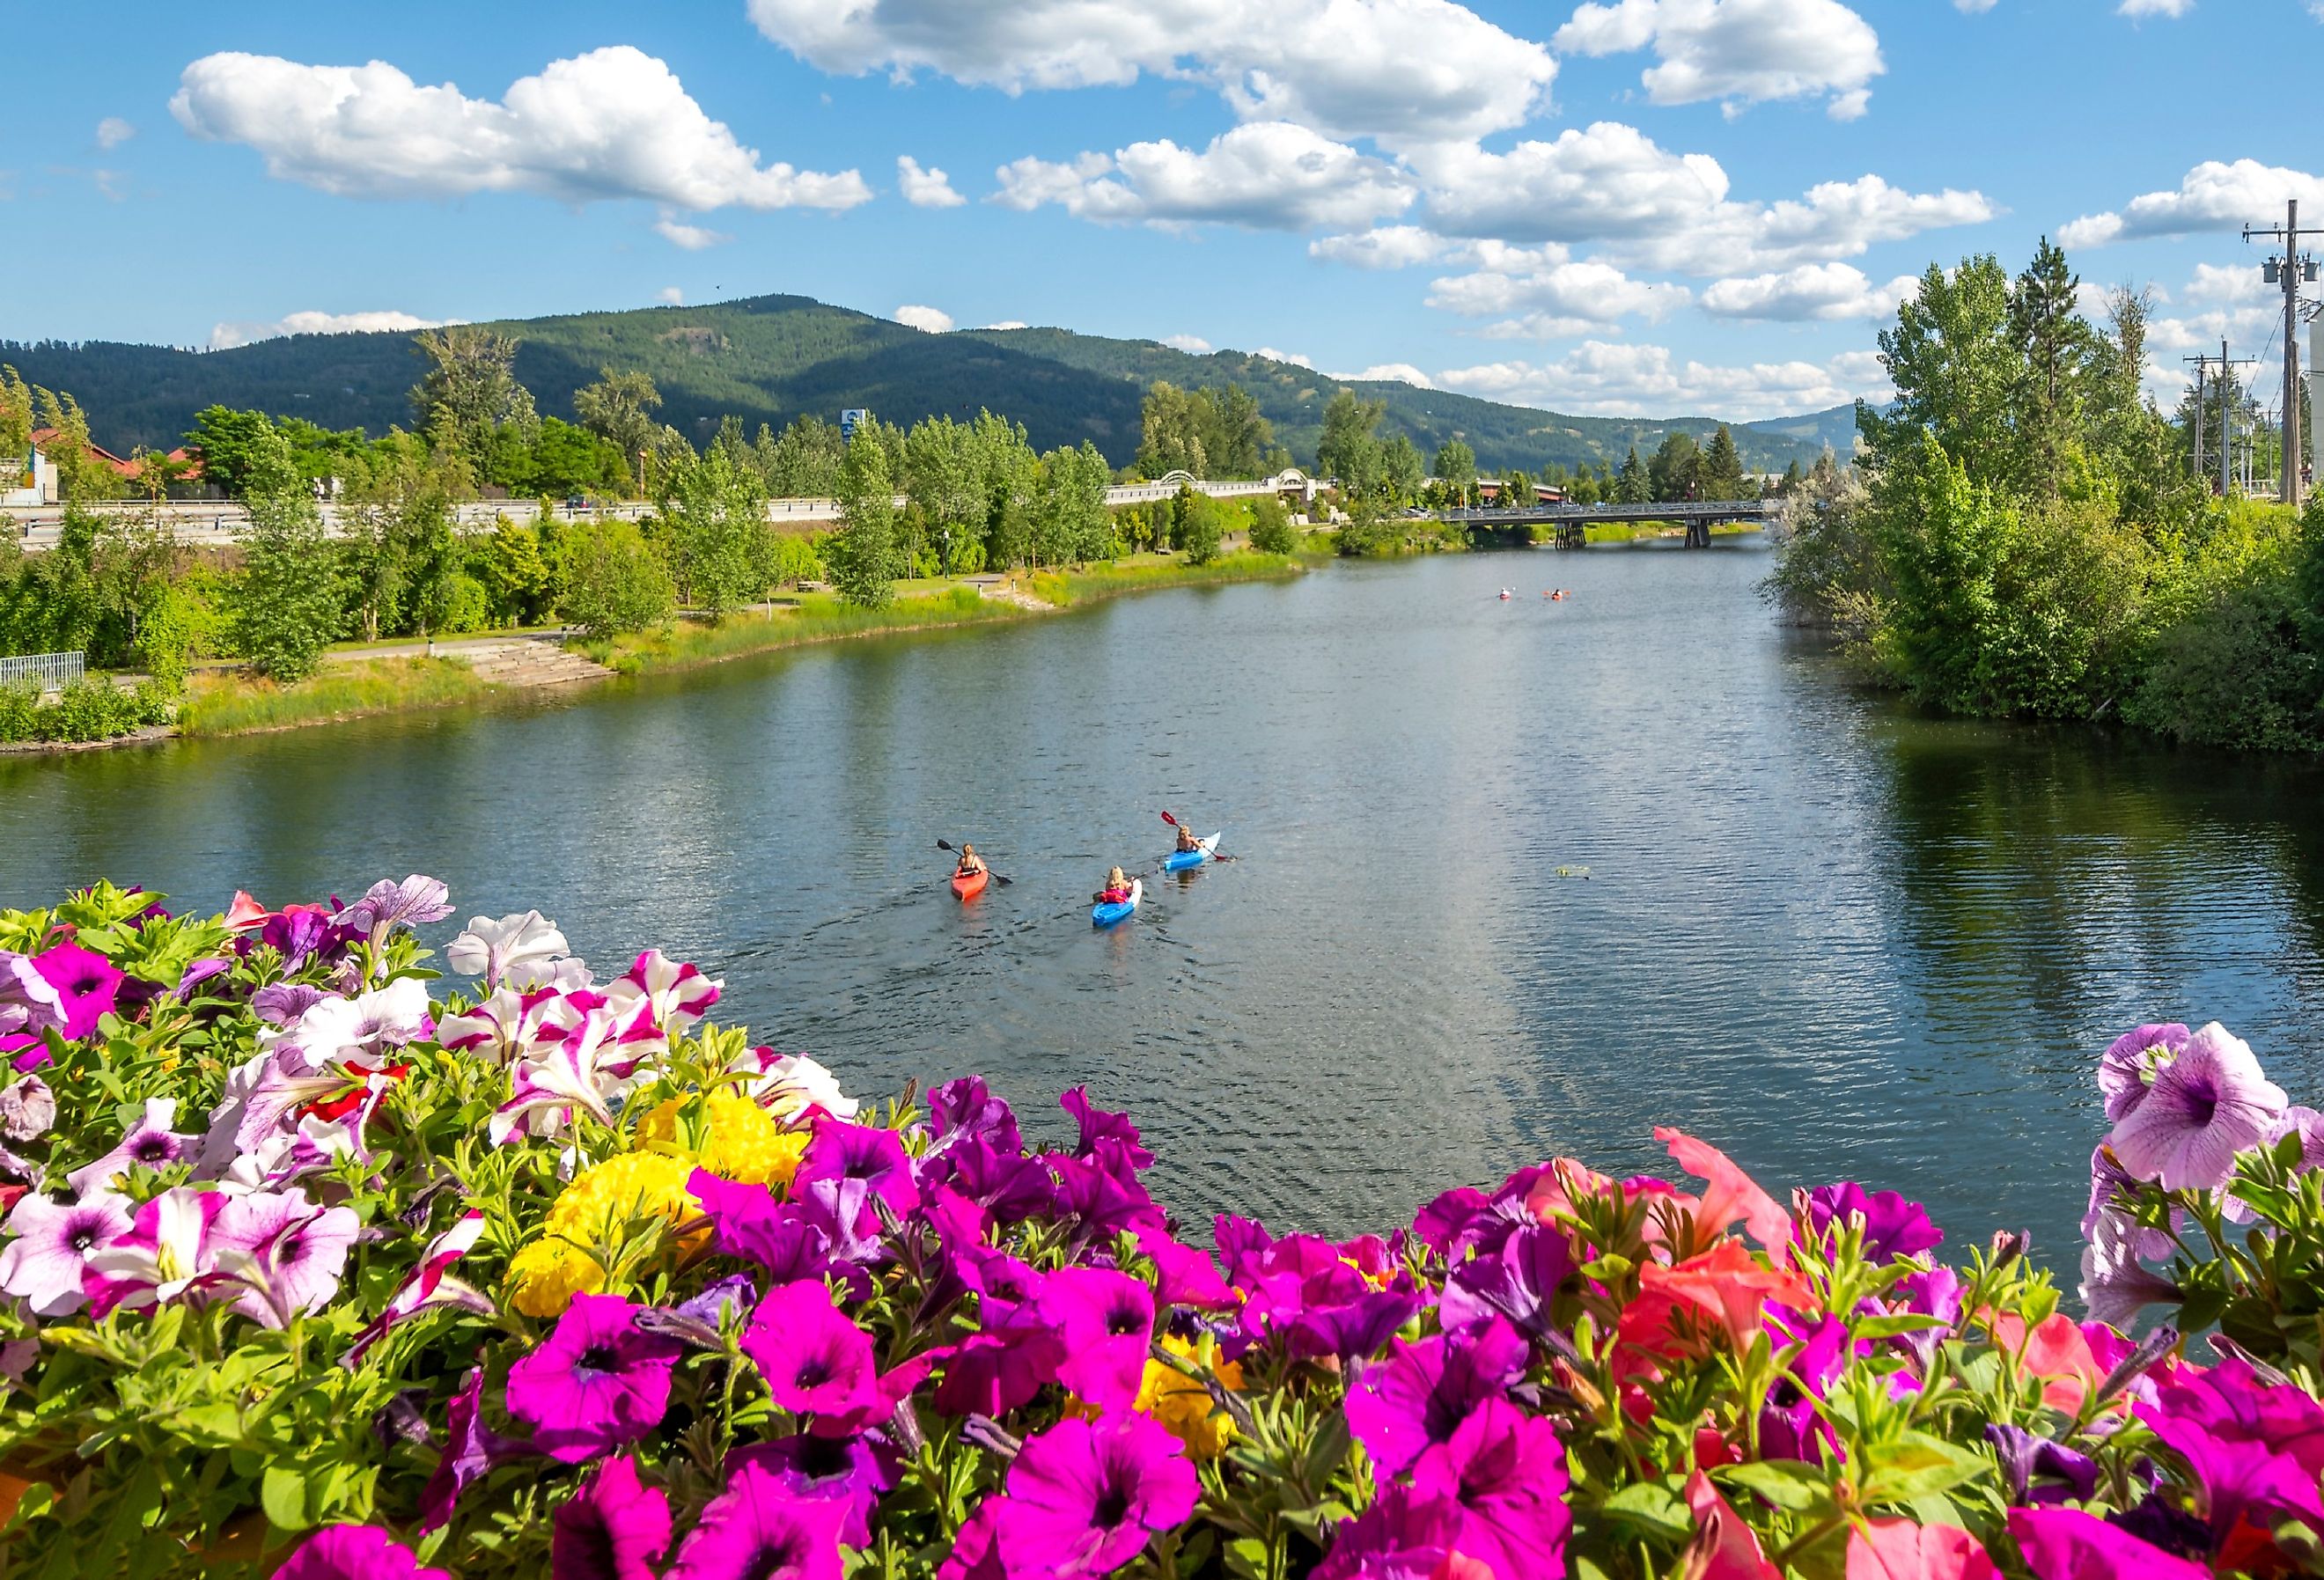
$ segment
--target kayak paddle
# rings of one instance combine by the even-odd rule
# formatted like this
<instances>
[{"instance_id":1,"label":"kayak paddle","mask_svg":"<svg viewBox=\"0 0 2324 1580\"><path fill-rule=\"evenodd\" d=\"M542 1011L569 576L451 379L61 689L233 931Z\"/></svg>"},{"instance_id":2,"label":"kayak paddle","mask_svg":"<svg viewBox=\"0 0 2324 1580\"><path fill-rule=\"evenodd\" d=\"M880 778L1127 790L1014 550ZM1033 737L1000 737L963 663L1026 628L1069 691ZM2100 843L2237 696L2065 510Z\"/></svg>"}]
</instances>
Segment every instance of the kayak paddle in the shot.
<instances>
[{"instance_id":1,"label":"kayak paddle","mask_svg":"<svg viewBox=\"0 0 2324 1580\"><path fill-rule=\"evenodd\" d=\"M991 879L1004 886L1010 886L1014 881L991 870L988 866L986 870ZM937 848L949 852L955 851L955 847L944 838L938 838L936 842Z\"/></svg>"}]
</instances>

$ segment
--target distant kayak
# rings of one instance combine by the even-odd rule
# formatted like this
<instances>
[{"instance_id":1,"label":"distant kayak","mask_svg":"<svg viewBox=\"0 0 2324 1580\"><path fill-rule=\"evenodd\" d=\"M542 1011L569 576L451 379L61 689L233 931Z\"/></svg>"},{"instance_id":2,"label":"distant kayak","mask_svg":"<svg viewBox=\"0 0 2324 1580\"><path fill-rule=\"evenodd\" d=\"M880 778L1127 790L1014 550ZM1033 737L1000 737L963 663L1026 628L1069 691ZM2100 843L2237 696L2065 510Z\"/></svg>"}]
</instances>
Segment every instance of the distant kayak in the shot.
<instances>
[{"instance_id":1,"label":"distant kayak","mask_svg":"<svg viewBox=\"0 0 2324 1580\"><path fill-rule=\"evenodd\" d=\"M1198 866L1213 858L1218 845L1222 836L1222 831L1196 843L1196 848L1190 850L1175 852L1164 859L1163 867L1166 872L1178 872Z\"/></svg>"},{"instance_id":2,"label":"distant kayak","mask_svg":"<svg viewBox=\"0 0 2324 1580\"><path fill-rule=\"evenodd\" d=\"M1110 928L1134 913L1142 899L1142 880L1132 880L1128 901L1117 902L1101 902L1093 906L1091 916L1093 927L1102 929Z\"/></svg>"},{"instance_id":3,"label":"distant kayak","mask_svg":"<svg viewBox=\"0 0 2324 1580\"><path fill-rule=\"evenodd\" d=\"M986 869L968 873L955 873L950 881L950 886L956 898L964 902L981 894L987 886L990 875Z\"/></svg>"}]
</instances>

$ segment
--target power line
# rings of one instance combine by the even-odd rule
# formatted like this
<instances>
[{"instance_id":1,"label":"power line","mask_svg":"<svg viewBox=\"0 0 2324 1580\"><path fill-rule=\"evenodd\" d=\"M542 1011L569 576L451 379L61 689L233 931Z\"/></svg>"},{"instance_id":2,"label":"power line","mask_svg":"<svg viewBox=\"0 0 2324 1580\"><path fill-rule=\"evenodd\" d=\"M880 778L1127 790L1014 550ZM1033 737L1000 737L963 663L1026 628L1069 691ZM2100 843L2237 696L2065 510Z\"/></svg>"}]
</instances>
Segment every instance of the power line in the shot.
<instances>
[{"instance_id":1,"label":"power line","mask_svg":"<svg viewBox=\"0 0 2324 1580\"><path fill-rule=\"evenodd\" d=\"M2299 398L2298 325L2301 318L2299 285L2315 279L2317 266L2313 257L2301 254L2298 247L2302 236L2324 236L2324 227L2310 226L2303 232L2298 222L2298 199L2290 199L2285 224L2279 227L2246 226L2242 235L2247 243L2257 236L2283 243L2282 258L2269 257L2263 265L2263 279L2269 283L2280 283L2283 295L2283 455L2280 499L2295 507L2301 504L2302 492L2302 438Z\"/></svg>"}]
</instances>

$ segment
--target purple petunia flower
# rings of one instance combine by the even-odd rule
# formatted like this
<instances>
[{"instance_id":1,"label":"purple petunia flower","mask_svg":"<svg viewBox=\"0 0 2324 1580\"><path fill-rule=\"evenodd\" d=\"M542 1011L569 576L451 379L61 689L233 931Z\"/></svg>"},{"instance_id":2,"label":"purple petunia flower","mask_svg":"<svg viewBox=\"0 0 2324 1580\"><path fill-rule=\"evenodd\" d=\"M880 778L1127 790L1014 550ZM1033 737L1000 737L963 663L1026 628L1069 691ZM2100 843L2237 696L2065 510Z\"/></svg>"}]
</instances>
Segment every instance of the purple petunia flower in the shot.
<instances>
[{"instance_id":1,"label":"purple petunia flower","mask_svg":"<svg viewBox=\"0 0 2324 1580\"><path fill-rule=\"evenodd\" d=\"M2176 1557L2208 1564L2213 1544L2209 1526L2181 1508L2172 1496L2159 1490L2151 1492L2135 1508L2106 1515L2108 1523L2139 1539Z\"/></svg>"},{"instance_id":2,"label":"purple petunia flower","mask_svg":"<svg viewBox=\"0 0 2324 1580\"><path fill-rule=\"evenodd\" d=\"M67 1183L80 1196L109 1188L134 1165L158 1169L180 1161L191 1161L198 1153L201 1137L173 1132L171 1128L176 1117L177 1099L158 1097L146 1099L142 1118L110 1151L67 1174Z\"/></svg>"},{"instance_id":3,"label":"purple petunia flower","mask_svg":"<svg viewBox=\"0 0 2324 1580\"><path fill-rule=\"evenodd\" d=\"M1141 1171L1153 1166L1154 1155L1141 1144L1139 1132L1125 1113L1097 1109L1091 1102L1085 1086L1077 1086L1062 1093L1058 1104L1075 1119L1079 1132L1074 1156L1084 1158L1095 1157L1103 1142L1115 1146L1133 1171Z\"/></svg>"},{"instance_id":4,"label":"purple petunia flower","mask_svg":"<svg viewBox=\"0 0 2324 1580\"><path fill-rule=\"evenodd\" d=\"M1100 1141L1089 1158L1047 1154L1042 1159L1054 1183L1049 1211L1058 1219L1076 1223L1085 1235L1102 1241L1120 1234L1167 1226L1165 1215L1137 1176L1136 1168L1118 1141L1110 1138Z\"/></svg>"},{"instance_id":5,"label":"purple petunia flower","mask_svg":"<svg viewBox=\"0 0 2324 1580\"><path fill-rule=\"evenodd\" d=\"M37 1139L51 1130L58 1113L54 1093L40 1076L32 1074L21 1076L0 1091L0 1139L21 1142Z\"/></svg>"},{"instance_id":6,"label":"purple petunia flower","mask_svg":"<svg viewBox=\"0 0 2324 1580\"><path fill-rule=\"evenodd\" d=\"M2006 1423L1987 1424L1983 1434L1995 1451L2015 1504L2052 1505L2089 1501L2094 1494L2098 1474L2097 1463L2087 1455L2054 1441Z\"/></svg>"},{"instance_id":7,"label":"purple petunia flower","mask_svg":"<svg viewBox=\"0 0 2324 1580\"><path fill-rule=\"evenodd\" d=\"M936 1157L968 1139L982 1140L999 1153L1018 1154L1024 1150L1020 1132L1009 1104L992 1095L982 1076L967 1076L936 1086L927 1094L930 1113L935 1124L935 1138L927 1155Z\"/></svg>"},{"instance_id":8,"label":"purple petunia flower","mask_svg":"<svg viewBox=\"0 0 2324 1580\"><path fill-rule=\"evenodd\" d=\"M2237 1153L2264 1142L2288 1104L2283 1090L2268 1081L2247 1045L2214 1022L2202 1027L2156 1076L2144 1099L2117 1124L2108 1142L2119 1161L2135 1178L2156 1181L2168 1190L2218 1188L2233 1178Z\"/></svg>"},{"instance_id":9,"label":"purple petunia flower","mask_svg":"<svg viewBox=\"0 0 2324 1580\"><path fill-rule=\"evenodd\" d=\"M805 1499L825 1499L841 1503L847 1512L839 1535L844 1545L862 1548L871 1541L869 1520L880 1498L896 1483L896 1467L881 1439L869 1433L834 1437L803 1432L771 1443L756 1444L734 1450L728 1460L730 1468L744 1463L755 1464L791 1494Z\"/></svg>"},{"instance_id":10,"label":"purple petunia flower","mask_svg":"<svg viewBox=\"0 0 2324 1580\"><path fill-rule=\"evenodd\" d=\"M2109 1211L2101 1214L2082 1252L2079 1291L2092 1321L2126 1327L2149 1305L2176 1303L2184 1294L2178 1284L2149 1270L2140 1259L2137 1248L2144 1231L2119 1215Z\"/></svg>"},{"instance_id":11,"label":"purple petunia flower","mask_svg":"<svg viewBox=\"0 0 2324 1580\"><path fill-rule=\"evenodd\" d=\"M1442 1256L1449 1257L1455 1236L1475 1217L1488 1209L1490 1201L1483 1192L1468 1186L1445 1191L1417 1211L1413 1225L1413 1234L1421 1243Z\"/></svg>"},{"instance_id":12,"label":"purple petunia flower","mask_svg":"<svg viewBox=\"0 0 2324 1580\"><path fill-rule=\"evenodd\" d=\"M908 1213L918 1202L918 1189L910 1160L898 1134L890 1130L827 1118L818 1120L792 1181L794 1198L806 1195L819 1182L859 1181L899 1215ZM867 1197L862 1208L855 1233L864 1235L876 1234L879 1220Z\"/></svg>"},{"instance_id":13,"label":"purple petunia flower","mask_svg":"<svg viewBox=\"0 0 2324 1580\"><path fill-rule=\"evenodd\" d=\"M1157 1278L1157 1302L1163 1306L1182 1306L1199 1310L1218 1311L1231 1309L1237 1301L1233 1292L1219 1274L1208 1252L1178 1243L1165 1228L1144 1228L1135 1232L1139 1251L1156 1264Z\"/></svg>"},{"instance_id":14,"label":"purple petunia flower","mask_svg":"<svg viewBox=\"0 0 2324 1580\"><path fill-rule=\"evenodd\" d=\"M993 1544L1010 1580L1049 1575L1058 1580L1110 1574L1142 1552L1154 1533L1176 1528L1190 1517L1198 1496L1198 1482L1176 1437L1148 1416L1117 1412L1092 1421L1071 1418L1027 1441L1010 1469L1004 1499L995 1519Z\"/></svg>"},{"instance_id":15,"label":"purple petunia flower","mask_svg":"<svg viewBox=\"0 0 2324 1580\"><path fill-rule=\"evenodd\" d=\"M305 984L277 983L258 989L252 998L253 1012L263 1021L273 1026L285 1027L297 1023L308 1010L329 995L320 987Z\"/></svg>"},{"instance_id":16,"label":"purple petunia flower","mask_svg":"<svg viewBox=\"0 0 2324 1580\"><path fill-rule=\"evenodd\" d=\"M1040 1317L1038 1303L1041 1278L1019 1261L998 1251L989 1251L964 1264L965 1276L978 1297L980 1330L937 1354L945 1374L934 1397L939 1412L955 1418L975 1413L998 1416L1024 1405L1047 1383L1056 1379L1065 1357L1055 1328Z\"/></svg>"},{"instance_id":17,"label":"purple petunia flower","mask_svg":"<svg viewBox=\"0 0 2324 1580\"><path fill-rule=\"evenodd\" d=\"M2180 1052L2190 1038L2189 1029L2181 1023L2151 1023L2139 1027L2117 1039L2101 1056L2097 1076L2108 1122L2116 1124L2144 1102L2153 1071Z\"/></svg>"},{"instance_id":18,"label":"purple petunia flower","mask_svg":"<svg viewBox=\"0 0 2324 1580\"><path fill-rule=\"evenodd\" d=\"M1447 1570L1447 1558L1464 1525L1467 1512L1452 1498L1423 1498L1404 1483L1385 1484L1365 1512L1341 1525L1329 1555L1314 1572L1312 1580L1432 1580Z\"/></svg>"},{"instance_id":19,"label":"purple petunia flower","mask_svg":"<svg viewBox=\"0 0 2324 1580\"><path fill-rule=\"evenodd\" d=\"M872 1338L832 1305L829 1292L820 1280L801 1280L775 1288L761 1301L739 1343L757 1365L777 1406L797 1413L836 1413L856 1408L874 1384L876 1369Z\"/></svg>"},{"instance_id":20,"label":"purple petunia flower","mask_svg":"<svg viewBox=\"0 0 2324 1580\"><path fill-rule=\"evenodd\" d=\"M1393 1476L1413 1464L1428 1447L1448 1441L1459 1426L1487 1400L1500 1398L1523 1377L1529 1352L1526 1340L1497 1317L1478 1328L1434 1335L1415 1343L1397 1342L1388 1361L1369 1365L1348 1392L1343 1406L1351 1430L1372 1455L1379 1476Z\"/></svg>"},{"instance_id":21,"label":"purple petunia flower","mask_svg":"<svg viewBox=\"0 0 2324 1580\"><path fill-rule=\"evenodd\" d=\"M1563 1283L1573 1269L1570 1245L1563 1232L1545 1225L1515 1230L1492 1254L1480 1254L1451 1265L1440 1300L1440 1322L1447 1328L1467 1326L1497 1314L1530 1337L1541 1337L1553 1327L1552 1307Z\"/></svg>"},{"instance_id":22,"label":"purple petunia flower","mask_svg":"<svg viewBox=\"0 0 2324 1580\"><path fill-rule=\"evenodd\" d=\"M484 1377L483 1367L471 1368L460 1391L451 1397L447 1412L447 1445L420 1497L419 1530L423 1533L437 1529L450 1520L459 1497L469 1483L490 1472L497 1464L539 1452L530 1445L493 1431L484 1421L482 1397Z\"/></svg>"},{"instance_id":23,"label":"purple petunia flower","mask_svg":"<svg viewBox=\"0 0 2324 1580\"><path fill-rule=\"evenodd\" d=\"M1859 1216L1863 1223L1863 1257L1878 1265L1934 1249L1944 1238L1923 1206L1894 1191L1867 1192L1861 1185L1851 1181L1816 1188L1808 1193L1805 1220L1794 1226L1794 1243L1824 1238L1836 1224L1844 1225Z\"/></svg>"},{"instance_id":24,"label":"purple petunia flower","mask_svg":"<svg viewBox=\"0 0 2324 1580\"><path fill-rule=\"evenodd\" d=\"M206 957L192 962L185 968L174 991L174 996L181 1003L189 1003L201 985L230 972L233 967L233 961L220 957Z\"/></svg>"},{"instance_id":25,"label":"purple petunia flower","mask_svg":"<svg viewBox=\"0 0 2324 1580\"><path fill-rule=\"evenodd\" d=\"M1416 1498L1452 1501L1463 1513L1452 1557L1468 1561L1480 1580L1521 1580L1564 1573L1564 1547L1572 1521L1564 1499L1569 1485L1563 1448L1550 1421L1528 1417L1502 1399L1489 1398L1462 1423L1448 1440L1427 1449L1414 1466L1413 1489Z\"/></svg>"},{"instance_id":26,"label":"purple petunia flower","mask_svg":"<svg viewBox=\"0 0 2324 1580\"><path fill-rule=\"evenodd\" d=\"M258 931L256 942L273 947L281 955L283 972L297 972L307 961L329 948L335 943L335 930L330 919L336 907L290 905L266 918Z\"/></svg>"},{"instance_id":27,"label":"purple petunia flower","mask_svg":"<svg viewBox=\"0 0 2324 1580\"><path fill-rule=\"evenodd\" d=\"M452 914L447 886L438 880L414 873L399 883L386 879L374 883L359 901L332 917L333 923L356 936L383 939L397 926L414 927L434 922Z\"/></svg>"},{"instance_id":28,"label":"purple petunia flower","mask_svg":"<svg viewBox=\"0 0 2324 1580\"><path fill-rule=\"evenodd\" d=\"M1068 1266L1043 1277L1038 1300L1040 1317L1056 1332L1065 1357L1058 1368L1058 1379L1079 1399L1103 1410L1128 1409L1136 1400L1152 1338L1155 1313L1153 1296L1145 1282L1112 1270Z\"/></svg>"},{"instance_id":29,"label":"purple petunia flower","mask_svg":"<svg viewBox=\"0 0 2324 1580\"><path fill-rule=\"evenodd\" d=\"M1937 1351L1962 1314L1965 1287L1959 1274L1941 1265L1906 1274L1893 1288L1895 1312L1936 1317L1942 1326L1912 1330L1896 1337L1896 1342L1913 1353L1924 1374L1933 1364Z\"/></svg>"},{"instance_id":30,"label":"purple petunia flower","mask_svg":"<svg viewBox=\"0 0 2324 1580\"><path fill-rule=\"evenodd\" d=\"M1843 1372L1848 1357L1848 1323L1828 1315L1818 1320L1772 1303L1766 1308L1765 1327L1770 1342L1779 1353L1796 1344L1803 1347L1770 1388L1757 1420L1762 1457L1817 1463L1840 1452L1834 1430L1817 1408Z\"/></svg>"},{"instance_id":31,"label":"purple petunia flower","mask_svg":"<svg viewBox=\"0 0 2324 1580\"><path fill-rule=\"evenodd\" d=\"M848 1511L837 1500L796 1497L762 1466L746 1462L737 1466L723 1493L710 1502L682 1548L669 1580L841 1580L840 1531Z\"/></svg>"},{"instance_id":32,"label":"purple petunia flower","mask_svg":"<svg viewBox=\"0 0 2324 1580\"><path fill-rule=\"evenodd\" d=\"M972 1136L955 1141L932 1165L956 1193L991 1214L997 1220L1012 1224L1036 1214L1051 1210L1056 1189L1047 1168L1039 1160L1000 1149L983 1136Z\"/></svg>"},{"instance_id":33,"label":"purple petunia flower","mask_svg":"<svg viewBox=\"0 0 2324 1580\"><path fill-rule=\"evenodd\" d=\"M606 1459L585 1485L555 1514L550 1542L551 1580L656 1580L654 1564L668 1548L673 1531L668 1496L661 1489L642 1484L632 1459L620 1455Z\"/></svg>"},{"instance_id":34,"label":"purple petunia flower","mask_svg":"<svg viewBox=\"0 0 2324 1580\"><path fill-rule=\"evenodd\" d=\"M683 1349L677 1342L639 1331L633 1319L638 1307L620 1297L577 1294L546 1342L512 1367L506 1389L509 1413L534 1427L534 1445L561 1462L581 1463L645 1436L659 1424L667 1411L672 1364Z\"/></svg>"},{"instance_id":35,"label":"purple petunia flower","mask_svg":"<svg viewBox=\"0 0 2324 1580\"><path fill-rule=\"evenodd\" d=\"M36 1317L50 1317L69 1315L85 1304L84 1278L89 1257L131 1229L132 1206L126 1197L99 1193L69 1205L35 1193L22 1197L9 1214L5 1227L14 1237L0 1252L0 1292L26 1300Z\"/></svg>"},{"instance_id":36,"label":"purple petunia flower","mask_svg":"<svg viewBox=\"0 0 2324 1580\"><path fill-rule=\"evenodd\" d=\"M290 1316L318 1311L337 1294L346 1261L361 1226L355 1212L344 1206L320 1207L309 1202L304 1190L262 1191L232 1197L221 1209L210 1230L211 1252L221 1273L246 1286L234 1308L267 1327L285 1327Z\"/></svg>"},{"instance_id":37,"label":"purple petunia flower","mask_svg":"<svg viewBox=\"0 0 2324 1580\"><path fill-rule=\"evenodd\" d=\"M431 1566L422 1567L410 1549L392 1540L385 1530L373 1526L339 1525L324 1528L307 1539L274 1574L272 1580L452 1580L446 1570Z\"/></svg>"},{"instance_id":38,"label":"purple petunia flower","mask_svg":"<svg viewBox=\"0 0 2324 1580\"><path fill-rule=\"evenodd\" d=\"M2011 1509L2007 1514L2008 1530L2016 1541L2035 1580L2113 1580L2124 1576L2137 1576L2139 1580L2210 1580L2210 1567L2167 1554L2119 1527L2078 1509Z\"/></svg>"}]
</instances>

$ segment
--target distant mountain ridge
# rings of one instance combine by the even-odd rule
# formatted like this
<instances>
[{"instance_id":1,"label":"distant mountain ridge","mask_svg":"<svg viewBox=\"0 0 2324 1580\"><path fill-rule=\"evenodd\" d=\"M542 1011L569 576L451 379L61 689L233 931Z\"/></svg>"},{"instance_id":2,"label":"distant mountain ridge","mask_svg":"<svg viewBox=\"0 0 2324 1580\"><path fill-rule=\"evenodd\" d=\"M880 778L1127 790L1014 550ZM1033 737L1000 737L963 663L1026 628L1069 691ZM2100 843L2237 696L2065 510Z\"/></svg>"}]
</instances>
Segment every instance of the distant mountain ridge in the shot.
<instances>
[{"instance_id":1,"label":"distant mountain ridge","mask_svg":"<svg viewBox=\"0 0 2324 1580\"><path fill-rule=\"evenodd\" d=\"M1703 415L1653 420L1571 415L1388 382L1349 382L1256 355L1225 350L1199 356L1151 342L1082 335L1063 328L974 329L936 335L800 296L770 295L695 307L662 307L497 321L488 326L520 337L516 370L543 412L570 418L573 394L607 365L650 373L665 398L660 418L700 441L729 413L749 428L860 406L907 425L927 415L971 416L983 407L1022 422L1037 448L1092 439L1116 467L1129 464L1138 447L1141 393L1156 379L1192 387L1240 382L1251 391L1282 441L1303 464L1313 461L1324 405L1343 386L1387 404L1382 434L1406 433L1426 455L1456 436L1470 444L1486 473L1621 458L1632 444L1645 455L1674 430L1707 435L1720 420ZM332 429L362 428L374 434L411 420L406 394L420 371L409 332L283 337L209 353L113 342L0 344L0 357L33 383L72 393L88 412L97 441L122 454L139 445L166 449L180 441L196 411L211 403L299 416ZM1748 467L1774 470L1853 443L1851 407L1730 427Z\"/></svg>"}]
</instances>

